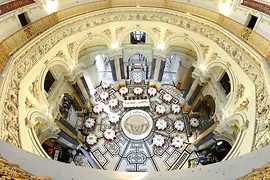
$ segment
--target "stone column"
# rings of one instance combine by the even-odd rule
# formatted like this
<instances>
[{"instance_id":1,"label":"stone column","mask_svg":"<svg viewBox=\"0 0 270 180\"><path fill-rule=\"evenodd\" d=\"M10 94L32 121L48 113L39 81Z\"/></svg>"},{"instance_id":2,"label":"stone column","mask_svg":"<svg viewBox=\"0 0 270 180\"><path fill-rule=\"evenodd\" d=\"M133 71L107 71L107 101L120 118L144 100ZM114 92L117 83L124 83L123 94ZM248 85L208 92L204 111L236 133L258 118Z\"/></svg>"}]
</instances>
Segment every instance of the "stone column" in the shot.
<instances>
[{"instance_id":1,"label":"stone column","mask_svg":"<svg viewBox=\"0 0 270 180\"><path fill-rule=\"evenodd\" d=\"M125 75L124 68L125 70L124 65L123 58L119 58L119 62L120 66L118 67L120 67L120 71L121 79L125 79Z\"/></svg>"},{"instance_id":2,"label":"stone column","mask_svg":"<svg viewBox=\"0 0 270 180\"><path fill-rule=\"evenodd\" d=\"M166 61L166 59L161 59L159 71L158 77L158 81L161 82L163 77L165 67Z\"/></svg>"},{"instance_id":3,"label":"stone column","mask_svg":"<svg viewBox=\"0 0 270 180\"><path fill-rule=\"evenodd\" d=\"M193 95L195 90L196 90L196 94L200 89L200 86L198 86L200 81L199 77L195 77L190 88L187 88L186 92L184 93L183 98L185 98L185 102L184 109L185 112L189 112L191 107L190 105L189 107L187 102L191 102L192 101L193 102L195 98ZM191 97L192 97L191 101L190 101L189 101Z\"/></svg>"},{"instance_id":4,"label":"stone column","mask_svg":"<svg viewBox=\"0 0 270 180\"><path fill-rule=\"evenodd\" d=\"M87 109L91 109L91 106L89 102L90 97L89 96L79 76L78 75L75 79L75 84L73 84L73 89L74 87L74 85L77 84L79 88L79 90L80 90L82 94L85 99L86 103L85 101L85 104L87 108ZM77 91L75 89L74 90L77 94Z\"/></svg>"}]
</instances>

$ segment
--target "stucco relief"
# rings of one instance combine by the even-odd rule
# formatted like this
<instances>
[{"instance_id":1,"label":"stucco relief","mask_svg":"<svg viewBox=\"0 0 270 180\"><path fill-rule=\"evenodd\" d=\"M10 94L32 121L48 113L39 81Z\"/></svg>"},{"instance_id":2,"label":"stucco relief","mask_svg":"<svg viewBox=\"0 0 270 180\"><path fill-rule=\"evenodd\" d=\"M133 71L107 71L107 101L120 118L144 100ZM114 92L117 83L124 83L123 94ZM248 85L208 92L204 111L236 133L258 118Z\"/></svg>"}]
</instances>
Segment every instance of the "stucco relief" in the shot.
<instances>
[{"instance_id":1,"label":"stucco relief","mask_svg":"<svg viewBox=\"0 0 270 180\"><path fill-rule=\"evenodd\" d=\"M237 101L243 97L245 89L244 85L240 83L238 83L235 97L234 103L235 105Z\"/></svg>"},{"instance_id":2,"label":"stucco relief","mask_svg":"<svg viewBox=\"0 0 270 180\"><path fill-rule=\"evenodd\" d=\"M112 33L110 29L107 29L103 31L104 34L110 39L111 39Z\"/></svg>"},{"instance_id":3,"label":"stucco relief","mask_svg":"<svg viewBox=\"0 0 270 180\"><path fill-rule=\"evenodd\" d=\"M254 83L256 88L256 104L260 103L263 95L263 99L267 99L268 95L265 90L263 76L259 62L255 61L246 50L241 47L231 38L224 34L216 28L204 23L189 19L176 12L168 12L164 13L165 10L151 10L149 7L149 10L133 10L135 11L127 10L111 10L107 12L102 12L103 17L98 17L98 12L95 13L87 19L82 18L78 18L67 25L63 25L59 28L52 31L48 34L39 39L41 40L27 49L29 50L24 51L18 59L14 63L14 69L12 80L15 84L19 83L21 79L37 61L57 43L66 37L95 26L114 21L132 21L130 20L139 21L139 20L146 21L153 21L167 23L198 33L212 40L229 54L236 63L241 67ZM18 122L18 110L11 100L11 92L16 95L12 98L18 101L18 89L12 87L12 83L10 83L6 93L6 102L10 107L5 109L2 114L1 138L15 145L20 146L18 134L19 129L16 125ZM257 112L258 123L258 128L261 121L267 119L269 112L261 115ZM264 130L256 133L256 141L262 141L261 137L266 134ZM261 109L267 108L268 104L265 104ZM6 125L11 124L13 125Z\"/></svg>"},{"instance_id":4,"label":"stucco relief","mask_svg":"<svg viewBox=\"0 0 270 180\"><path fill-rule=\"evenodd\" d=\"M118 38L120 35L125 29L125 27L119 27L115 29L116 38Z\"/></svg>"},{"instance_id":5,"label":"stucco relief","mask_svg":"<svg viewBox=\"0 0 270 180\"><path fill-rule=\"evenodd\" d=\"M38 88L39 90L38 86L39 82L38 81L38 76L34 82L32 82L32 84L29 88L30 93L38 100L36 101L40 101L40 94Z\"/></svg>"}]
</instances>

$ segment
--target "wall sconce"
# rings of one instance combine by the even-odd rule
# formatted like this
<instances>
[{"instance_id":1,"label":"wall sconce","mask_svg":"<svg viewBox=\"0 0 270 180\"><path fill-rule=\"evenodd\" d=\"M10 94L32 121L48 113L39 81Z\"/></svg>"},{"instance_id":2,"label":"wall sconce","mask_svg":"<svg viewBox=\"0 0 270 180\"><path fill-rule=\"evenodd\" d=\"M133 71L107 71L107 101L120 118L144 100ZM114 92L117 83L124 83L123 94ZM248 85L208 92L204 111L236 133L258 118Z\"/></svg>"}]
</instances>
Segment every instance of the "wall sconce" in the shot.
<instances>
[{"instance_id":1,"label":"wall sconce","mask_svg":"<svg viewBox=\"0 0 270 180\"><path fill-rule=\"evenodd\" d=\"M219 0L219 9L221 14L225 15L229 15L231 11L232 4L232 0Z\"/></svg>"},{"instance_id":2,"label":"wall sconce","mask_svg":"<svg viewBox=\"0 0 270 180\"><path fill-rule=\"evenodd\" d=\"M113 43L111 47L113 48L111 49L117 49L118 47L118 43Z\"/></svg>"}]
</instances>

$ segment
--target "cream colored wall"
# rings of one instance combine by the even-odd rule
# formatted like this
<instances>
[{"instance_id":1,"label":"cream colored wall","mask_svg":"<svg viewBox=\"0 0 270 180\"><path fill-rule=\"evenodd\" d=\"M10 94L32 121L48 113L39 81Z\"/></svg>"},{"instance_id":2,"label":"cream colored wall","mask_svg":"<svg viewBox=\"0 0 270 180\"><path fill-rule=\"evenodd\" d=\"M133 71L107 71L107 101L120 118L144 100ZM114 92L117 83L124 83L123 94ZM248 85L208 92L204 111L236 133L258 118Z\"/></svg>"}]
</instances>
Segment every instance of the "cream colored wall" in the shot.
<instances>
[{"instance_id":1,"label":"cream colored wall","mask_svg":"<svg viewBox=\"0 0 270 180\"><path fill-rule=\"evenodd\" d=\"M35 77L41 74L44 80L46 66L49 67L54 60L66 67L67 72L67 76L74 78L77 72L76 70L82 67L78 58L79 51L83 44L79 44L86 38L91 38L93 36L99 36L107 40L108 43L119 42L125 37L125 31L119 32L116 36L116 29L125 26L129 32L132 28L136 28L132 22L140 23L140 26L149 30L148 34L154 36L153 40L155 43L153 47L154 54L165 56L168 50L161 51L155 48L158 43L163 42L166 46L171 37L181 37L191 45L197 54L197 61L193 62L195 67L204 75L203 69L207 70L214 63L222 65L230 71L233 78L233 88L235 88L236 81L243 83L246 88L244 97L249 99L248 108L240 111L248 117L249 126L241 140L242 142L239 148L237 155L249 152L253 142L255 125L257 116L255 107L258 103L258 98L255 100L255 89L258 95L258 87L260 84L264 84L265 98L268 99L269 87L269 83L266 78L261 81L262 73L268 74L267 70L260 67L263 59L254 50L225 30L221 29L216 25L196 17L191 18L186 14L176 13L177 17L164 10L148 8L148 12L142 12L135 8L122 12L118 11L117 15L123 12L122 16L142 14L144 13L150 16L159 16L149 21L139 21L135 18L127 21L120 21L89 27L84 24L97 18L106 18L106 14L110 17L114 16L114 13L107 10L102 11L102 16L95 12L91 14L97 14L97 17L92 17L87 14L67 21L50 29L39 36L15 53L11 62L14 63L14 69L9 69L6 74L6 82L1 86L2 95L0 98L0 104L4 105L4 100L13 98L8 93L15 89L11 86L7 86L9 80L13 79L17 80L21 75L25 77L20 80L19 102L20 104L19 109L20 137L23 148L31 152L35 152L34 148L27 133L28 129L24 123L26 114L25 109L25 97L29 95L28 89ZM243 99L239 100L236 104L232 103L234 96L232 95L225 106L224 110L229 112L230 116L234 113L235 109ZM171 24L177 20L173 19L169 21L159 22L166 18L175 18L189 24L190 26L180 27ZM51 105L43 98L39 104L31 97L34 104L46 115L44 104ZM110 39L103 31L107 29L106 26L110 27L112 33ZM203 33L213 33L207 36L201 35L201 31L194 31L194 28L204 28ZM72 34L68 33L71 26L77 31ZM151 29L153 27L159 28L160 36L154 34L158 31ZM222 41L219 46L215 41L217 37ZM168 28L172 31L171 35L165 35ZM55 39L60 37L61 41L54 45ZM112 55L116 51L108 49L108 54ZM2 122L5 116L1 115L1 127L5 127ZM121 42L117 52L121 52L122 48ZM5 114L5 109L1 108L1 113ZM220 124L226 124L221 118ZM64 31L68 36L62 37ZM235 49L236 55L231 55ZM12 113L8 118L14 117ZM53 113L49 111L48 116ZM77 26L81 26L79 31ZM241 50L242 46L246 50ZM213 56L216 52L218 56ZM208 50L204 47L209 46ZM40 89L40 95L43 91ZM32 66L28 63L35 64ZM46 42L46 46L42 43ZM263 115L262 119L266 118Z\"/></svg>"}]
</instances>

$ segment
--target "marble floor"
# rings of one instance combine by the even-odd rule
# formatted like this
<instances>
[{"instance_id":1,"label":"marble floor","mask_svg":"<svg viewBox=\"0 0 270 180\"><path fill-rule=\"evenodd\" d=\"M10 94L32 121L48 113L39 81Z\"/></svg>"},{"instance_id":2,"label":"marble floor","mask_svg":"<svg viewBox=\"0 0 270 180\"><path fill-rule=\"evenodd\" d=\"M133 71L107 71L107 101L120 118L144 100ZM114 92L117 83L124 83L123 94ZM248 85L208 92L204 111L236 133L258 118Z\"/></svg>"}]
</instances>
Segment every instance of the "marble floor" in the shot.
<instances>
[{"instance_id":1,"label":"marble floor","mask_svg":"<svg viewBox=\"0 0 270 180\"><path fill-rule=\"evenodd\" d=\"M181 120L184 118L188 118L187 114L182 113L182 112L176 115L172 113L170 107L172 103L178 103L178 97L181 96L181 92L174 87L169 85L165 85L158 91L156 96L150 98L150 108L144 109L152 118L154 124L157 119L161 118L167 121L168 126L165 130L160 131L153 127L150 134L145 138L141 140L133 140L128 138L123 132L120 126L120 121L118 124L114 125L109 122L108 114L104 112L99 115L92 113L92 117L96 118L96 125L94 131L98 138L98 143L88 148L89 154L93 157L101 169L120 171L127 171L131 172L136 171L141 172L158 171L179 170L177 169L187 168L189 159L192 159L197 155L191 151L191 146L188 142L186 129L181 132L176 132L174 128L174 122L177 120ZM110 99L117 98L119 102L118 108L113 110L109 108L108 103L110 101L102 101L107 106L111 112L118 114L121 118L125 113L123 106L123 97L115 89L111 88L106 90L110 95ZM184 147L180 149L172 148L170 140L176 135L180 135L185 137L186 139ZM116 140L109 142L104 139L103 132L108 128L112 128L117 132L117 136ZM166 137L165 145L159 148L154 146L152 142L153 136L156 134L160 134ZM166 108L166 115L159 115L154 110L154 106L157 104L163 104ZM133 89L138 86L143 88L144 92L143 96L148 96L146 92L148 87L145 85L128 85L129 92L133 92ZM172 94L173 98L171 103L167 103L162 100L162 94L167 93ZM99 95L103 90L100 86L97 89L96 101L100 101ZM133 93L129 93L128 96L134 96ZM192 129L192 131L196 131L196 129Z\"/></svg>"}]
</instances>

